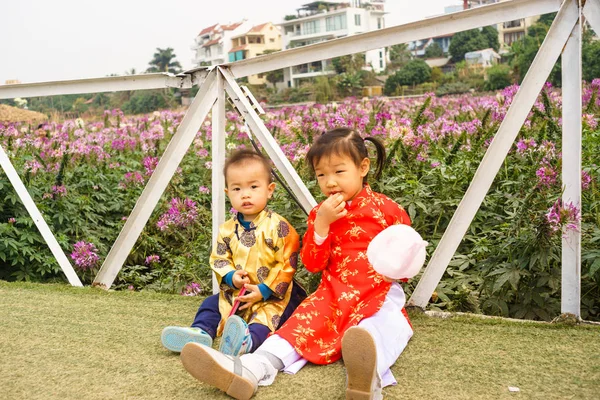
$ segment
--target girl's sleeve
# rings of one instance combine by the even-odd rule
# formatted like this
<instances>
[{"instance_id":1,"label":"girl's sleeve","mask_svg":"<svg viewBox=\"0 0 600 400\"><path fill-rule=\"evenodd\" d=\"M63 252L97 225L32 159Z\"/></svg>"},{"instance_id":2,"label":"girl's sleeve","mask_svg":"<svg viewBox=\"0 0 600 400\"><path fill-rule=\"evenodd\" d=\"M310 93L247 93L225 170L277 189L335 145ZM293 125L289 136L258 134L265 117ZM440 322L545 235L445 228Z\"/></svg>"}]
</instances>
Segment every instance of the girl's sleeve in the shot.
<instances>
[{"instance_id":1,"label":"girl's sleeve","mask_svg":"<svg viewBox=\"0 0 600 400\"><path fill-rule=\"evenodd\" d=\"M390 225L395 225L400 224L411 225L411 221L409 216L405 209L394 201L387 197L384 197L384 204L382 210L386 217L386 222Z\"/></svg>"},{"instance_id":2,"label":"girl's sleeve","mask_svg":"<svg viewBox=\"0 0 600 400\"><path fill-rule=\"evenodd\" d=\"M284 298L290 284L296 271L298 258L299 242L299 236L293 227L286 221L282 219L278 223L276 229L276 234L273 235L276 239L275 263L270 269L268 276L263 282L272 292L272 295L280 299Z\"/></svg>"},{"instance_id":3,"label":"girl's sleeve","mask_svg":"<svg viewBox=\"0 0 600 400\"><path fill-rule=\"evenodd\" d=\"M315 233L314 224L318 209L318 205L310 212L307 223L307 230L303 238L303 244L301 252L301 258L305 267L309 272L314 273L322 271L327 267L330 255L331 241L331 234L329 234L323 243L319 245L315 241Z\"/></svg>"},{"instance_id":4,"label":"girl's sleeve","mask_svg":"<svg viewBox=\"0 0 600 400\"><path fill-rule=\"evenodd\" d=\"M230 272L235 271L232 254L230 248L225 241L230 239L225 236L220 226L216 244L212 250L210 258L210 267L215 273L218 283L221 284L224 277Z\"/></svg>"}]
</instances>

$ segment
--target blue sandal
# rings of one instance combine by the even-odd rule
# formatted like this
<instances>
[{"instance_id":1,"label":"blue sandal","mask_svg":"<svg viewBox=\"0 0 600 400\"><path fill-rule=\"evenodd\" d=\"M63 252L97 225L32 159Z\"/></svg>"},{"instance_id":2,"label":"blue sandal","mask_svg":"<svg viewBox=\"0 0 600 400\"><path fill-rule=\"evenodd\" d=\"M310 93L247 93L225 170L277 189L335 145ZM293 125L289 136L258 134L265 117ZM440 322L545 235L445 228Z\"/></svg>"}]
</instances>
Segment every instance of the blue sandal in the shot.
<instances>
[{"instance_id":1,"label":"blue sandal","mask_svg":"<svg viewBox=\"0 0 600 400\"><path fill-rule=\"evenodd\" d=\"M249 352L252 347L252 341L248 326L248 324L240 317L236 315L232 315L227 320L224 329L219 349L220 352L226 355L230 355L236 357Z\"/></svg>"},{"instance_id":2,"label":"blue sandal","mask_svg":"<svg viewBox=\"0 0 600 400\"><path fill-rule=\"evenodd\" d=\"M188 327L169 326L164 328L161 335L161 341L164 347L171 351L180 353L185 344L192 342L199 343L211 347L213 341L210 335L200 328Z\"/></svg>"}]
</instances>

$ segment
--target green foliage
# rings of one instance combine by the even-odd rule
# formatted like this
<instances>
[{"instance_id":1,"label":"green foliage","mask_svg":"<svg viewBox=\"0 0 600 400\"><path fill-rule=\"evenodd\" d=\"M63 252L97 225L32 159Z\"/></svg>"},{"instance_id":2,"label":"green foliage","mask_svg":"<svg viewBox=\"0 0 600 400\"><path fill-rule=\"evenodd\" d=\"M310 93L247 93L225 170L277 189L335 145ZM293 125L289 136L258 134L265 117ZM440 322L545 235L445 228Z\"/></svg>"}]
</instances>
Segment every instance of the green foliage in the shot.
<instances>
[{"instance_id":1,"label":"green foliage","mask_svg":"<svg viewBox=\"0 0 600 400\"><path fill-rule=\"evenodd\" d=\"M442 47L436 42L434 42L425 49L425 58L431 58L442 57L444 54Z\"/></svg>"},{"instance_id":2,"label":"green foliage","mask_svg":"<svg viewBox=\"0 0 600 400\"><path fill-rule=\"evenodd\" d=\"M384 91L386 95L393 95L400 86L415 85L428 81L431 76L431 68L422 60L416 59L409 62L394 74L389 77L385 82Z\"/></svg>"},{"instance_id":3,"label":"green foliage","mask_svg":"<svg viewBox=\"0 0 600 400\"><path fill-rule=\"evenodd\" d=\"M173 94L170 90L164 90L136 91L131 97L123 106L123 111L129 114L137 114L148 113L157 110L172 107L176 104Z\"/></svg>"},{"instance_id":4,"label":"green foliage","mask_svg":"<svg viewBox=\"0 0 600 400\"><path fill-rule=\"evenodd\" d=\"M513 83L510 75L511 71L509 66L503 64L499 64L491 67L486 70L487 76L488 78L485 84L485 90L499 90L511 85Z\"/></svg>"},{"instance_id":5,"label":"green foliage","mask_svg":"<svg viewBox=\"0 0 600 400\"><path fill-rule=\"evenodd\" d=\"M493 48L498 49L499 45L498 42L497 31L491 27L483 30L478 29L474 29L457 33L454 35L450 44L449 51L452 56L452 60L455 62L463 61L466 53L474 51L481 50L488 48ZM492 30L496 32L494 37Z\"/></svg>"},{"instance_id":6,"label":"green foliage","mask_svg":"<svg viewBox=\"0 0 600 400\"><path fill-rule=\"evenodd\" d=\"M318 103L325 103L329 101L334 99L335 95L335 91L334 87L332 87L330 79L326 76L320 76L315 79L314 90L315 88L315 101Z\"/></svg>"}]
</instances>

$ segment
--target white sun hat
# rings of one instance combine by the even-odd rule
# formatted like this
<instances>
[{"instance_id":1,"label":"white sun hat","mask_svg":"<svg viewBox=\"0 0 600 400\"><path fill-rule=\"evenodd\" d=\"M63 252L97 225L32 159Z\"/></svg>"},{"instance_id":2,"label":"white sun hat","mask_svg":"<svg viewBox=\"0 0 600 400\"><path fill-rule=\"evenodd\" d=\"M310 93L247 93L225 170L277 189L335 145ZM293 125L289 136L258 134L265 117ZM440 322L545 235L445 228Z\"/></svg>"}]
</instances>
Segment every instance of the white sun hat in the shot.
<instances>
[{"instance_id":1,"label":"white sun hat","mask_svg":"<svg viewBox=\"0 0 600 400\"><path fill-rule=\"evenodd\" d=\"M411 278L418 274L425 262L427 242L423 240L419 233L409 226L401 224L390 226L375 236L369 245L367 251L367 255L368 259L375 271L384 276L393 279L406 279Z\"/></svg>"}]
</instances>

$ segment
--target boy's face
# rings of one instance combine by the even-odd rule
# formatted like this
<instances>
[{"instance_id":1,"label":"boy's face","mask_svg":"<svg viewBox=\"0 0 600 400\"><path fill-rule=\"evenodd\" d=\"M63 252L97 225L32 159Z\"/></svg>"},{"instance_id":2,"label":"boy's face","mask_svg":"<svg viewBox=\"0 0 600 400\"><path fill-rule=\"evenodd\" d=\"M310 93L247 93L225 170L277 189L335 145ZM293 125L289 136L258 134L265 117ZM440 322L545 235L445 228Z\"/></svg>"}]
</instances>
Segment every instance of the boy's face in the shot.
<instances>
[{"instance_id":1,"label":"boy's face","mask_svg":"<svg viewBox=\"0 0 600 400\"><path fill-rule=\"evenodd\" d=\"M275 183L269 182L270 171L267 171L261 162L252 160L247 160L228 167L226 174L227 187L225 191L229 198L233 208L243 215L245 221L253 221L256 216L265 208L268 201L271 198L275 188Z\"/></svg>"}]
</instances>

